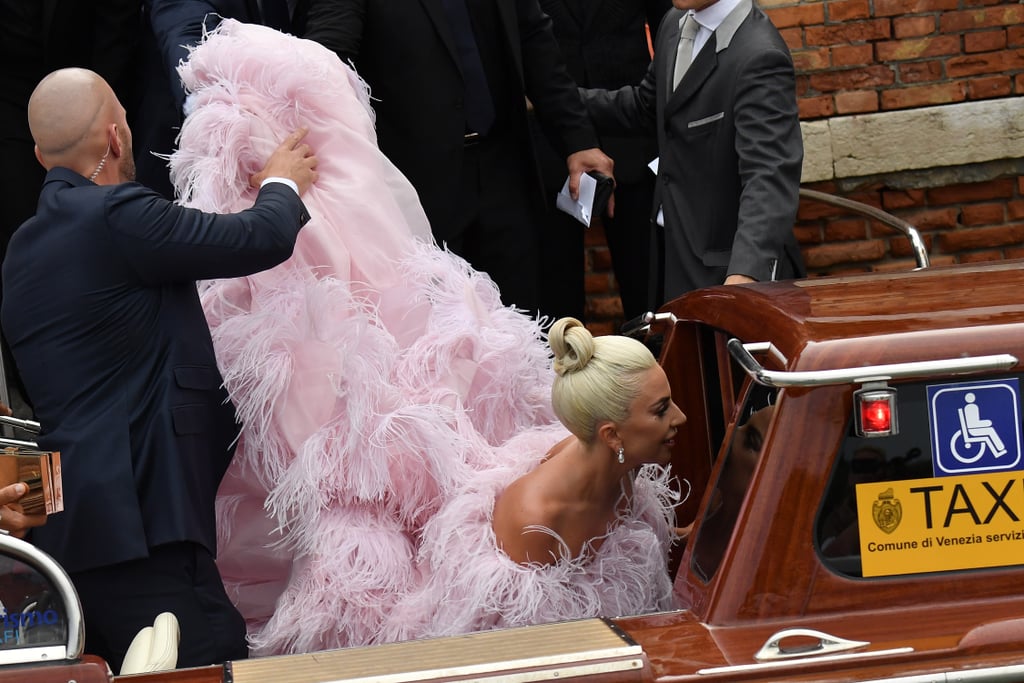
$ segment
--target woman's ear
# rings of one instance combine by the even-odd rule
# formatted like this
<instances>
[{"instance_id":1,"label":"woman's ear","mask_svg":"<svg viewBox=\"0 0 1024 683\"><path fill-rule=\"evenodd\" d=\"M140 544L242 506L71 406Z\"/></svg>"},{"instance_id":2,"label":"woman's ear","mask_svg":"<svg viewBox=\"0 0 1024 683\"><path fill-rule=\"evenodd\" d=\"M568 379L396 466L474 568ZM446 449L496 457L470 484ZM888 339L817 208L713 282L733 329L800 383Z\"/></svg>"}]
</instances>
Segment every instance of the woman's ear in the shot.
<instances>
[{"instance_id":1,"label":"woman's ear","mask_svg":"<svg viewBox=\"0 0 1024 683\"><path fill-rule=\"evenodd\" d=\"M614 423L606 420L599 423L596 430L597 437L611 450L615 453L622 445L622 440Z\"/></svg>"}]
</instances>

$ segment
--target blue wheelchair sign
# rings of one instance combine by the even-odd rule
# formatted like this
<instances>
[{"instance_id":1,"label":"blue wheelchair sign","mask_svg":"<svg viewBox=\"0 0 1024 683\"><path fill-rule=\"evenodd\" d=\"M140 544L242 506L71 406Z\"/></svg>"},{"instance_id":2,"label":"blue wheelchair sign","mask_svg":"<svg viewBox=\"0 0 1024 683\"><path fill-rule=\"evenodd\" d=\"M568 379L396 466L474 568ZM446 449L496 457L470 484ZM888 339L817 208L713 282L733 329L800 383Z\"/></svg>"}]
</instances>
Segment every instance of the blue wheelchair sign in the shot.
<instances>
[{"instance_id":1,"label":"blue wheelchair sign","mask_svg":"<svg viewBox=\"0 0 1024 683\"><path fill-rule=\"evenodd\" d=\"M992 381L981 381L927 386L932 448L934 476L945 476L996 471L1024 469L1021 460L1020 392L1017 377Z\"/></svg>"}]
</instances>

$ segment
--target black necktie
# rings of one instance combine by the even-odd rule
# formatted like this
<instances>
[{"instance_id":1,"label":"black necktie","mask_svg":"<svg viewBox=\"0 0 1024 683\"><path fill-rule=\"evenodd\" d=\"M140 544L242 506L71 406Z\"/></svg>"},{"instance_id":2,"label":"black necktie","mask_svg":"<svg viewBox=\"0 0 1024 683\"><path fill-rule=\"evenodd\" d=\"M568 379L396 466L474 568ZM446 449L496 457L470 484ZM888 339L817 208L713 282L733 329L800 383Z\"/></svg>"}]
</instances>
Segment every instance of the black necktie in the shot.
<instances>
[{"instance_id":1,"label":"black necktie","mask_svg":"<svg viewBox=\"0 0 1024 683\"><path fill-rule=\"evenodd\" d=\"M464 102L467 128L474 133L486 134L494 122L495 116L494 107L465 0L442 0L454 36L465 86Z\"/></svg>"}]
</instances>

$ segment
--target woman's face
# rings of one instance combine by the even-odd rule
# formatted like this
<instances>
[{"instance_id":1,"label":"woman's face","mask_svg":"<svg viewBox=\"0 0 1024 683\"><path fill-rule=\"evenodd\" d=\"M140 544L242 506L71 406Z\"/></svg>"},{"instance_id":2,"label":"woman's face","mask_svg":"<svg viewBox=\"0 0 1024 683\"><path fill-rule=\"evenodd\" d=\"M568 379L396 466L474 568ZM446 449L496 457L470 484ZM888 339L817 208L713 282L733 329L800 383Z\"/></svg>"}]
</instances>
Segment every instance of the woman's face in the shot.
<instances>
[{"instance_id":1,"label":"woman's face","mask_svg":"<svg viewBox=\"0 0 1024 683\"><path fill-rule=\"evenodd\" d=\"M619 433L627 462L633 465L648 463L668 464L671 460L671 453L677 431L686 422L686 417L671 398L671 389L665 373L661 367L656 365L645 372L640 391L631 404L628 416L619 426Z\"/></svg>"}]
</instances>

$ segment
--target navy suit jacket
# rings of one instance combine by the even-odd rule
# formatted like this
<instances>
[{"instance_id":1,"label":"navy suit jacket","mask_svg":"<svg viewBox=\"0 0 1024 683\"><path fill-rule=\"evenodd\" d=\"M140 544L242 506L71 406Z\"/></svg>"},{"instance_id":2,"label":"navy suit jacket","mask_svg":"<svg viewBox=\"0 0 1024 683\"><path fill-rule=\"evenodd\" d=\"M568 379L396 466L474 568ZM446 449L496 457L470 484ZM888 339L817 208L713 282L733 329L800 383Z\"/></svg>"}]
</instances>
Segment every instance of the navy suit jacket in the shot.
<instances>
[{"instance_id":1,"label":"navy suit jacket","mask_svg":"<svg viewBox=\"0 0 1024 683\"><path fill-rule=\"evenodd\" d=\"M72 573L148 556L148 548L171 542L194 541L215 552L214 496L232 455L238 427L216 363L211 337L197 293L195 280L241 276L269 268L290 256L299 229L308 218L299 197L283 184L267 184L251 209L232 215L207 214L172 204L137 183L100 187L66 168L55 168L47 174L36 215L14 233L3 269L2 325L41 425L40 447L61 451L65 509L33 532L32 540Z\"/></svg>"}]
</instances>

